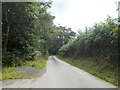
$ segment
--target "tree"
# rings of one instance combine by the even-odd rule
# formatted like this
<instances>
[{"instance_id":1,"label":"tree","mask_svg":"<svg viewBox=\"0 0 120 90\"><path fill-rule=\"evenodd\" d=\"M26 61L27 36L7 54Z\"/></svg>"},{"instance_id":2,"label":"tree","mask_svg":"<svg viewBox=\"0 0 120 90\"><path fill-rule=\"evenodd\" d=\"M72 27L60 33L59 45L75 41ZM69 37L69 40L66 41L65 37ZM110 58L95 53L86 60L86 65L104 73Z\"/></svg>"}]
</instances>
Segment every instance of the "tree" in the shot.
<instances>
[{"instance_id":1,"label":"tree","mask_svg":"<svg viewBox=\"0 0 120 90\"><path fill-rule=\"evenodd\" d=\"M2 34L3 57L3 64L9 64L14 61L17 61L17 57L22 58L21 56L26 56L31 55L37 51L41 52L42 55L45 55L48 51L49 46L45 43L49 42L47 40L47 32L48 34L51 30L53 26L53 20L55 17L51 15L47 12L47 10L50 6L51 2L43 2L35 3L31 2L27 3L23 2L13 2L15 3L9 2L3 2L2 13L3 17L2 19L3 23ZM14 60L13 58L14 56ZM23 59L25 59L24 57Z\"/></svg>"},{"instance_id":2,"label":"tree","mask_svg":"<svg viewBox=\"0 0 120 90\"><path fill-rule=\"evenodd\" d=\"M65 44L68 43L69 39L70 39L75 36L76 33L71 30L71 28L68 28L60 26L59 27L55 26L54 27L54 31L49 34L48 37L49 35L49 39L50 43L49 44L50 46L48 50L50 54L57 54L59 49Z\"/></svg>"},{"instance_id":3,"label":"tree","mask_svg":"<svg viewBox=\"0 0 120 90\"><path fill-rule=\"evenodd\" d=\"M86 30L85 32L79 31L79 35L77 37L72 43L70 42L69 42L65 45L59 49L59 54L62 56L69 57L73 57L77 58L85 56L83 57L90 57L97 56L101 55L105 57L103 59L110 63L111 64L112 62L112 66L117 67L118 63L117 65L118 58L117 60L118 52L118 30L119 32L118 26L116 21L118 20L116 19L112 19L109 15L105 22L103 22L97 23L90 28L86 28L85 30Z\"/></svg>"}]
</instances>

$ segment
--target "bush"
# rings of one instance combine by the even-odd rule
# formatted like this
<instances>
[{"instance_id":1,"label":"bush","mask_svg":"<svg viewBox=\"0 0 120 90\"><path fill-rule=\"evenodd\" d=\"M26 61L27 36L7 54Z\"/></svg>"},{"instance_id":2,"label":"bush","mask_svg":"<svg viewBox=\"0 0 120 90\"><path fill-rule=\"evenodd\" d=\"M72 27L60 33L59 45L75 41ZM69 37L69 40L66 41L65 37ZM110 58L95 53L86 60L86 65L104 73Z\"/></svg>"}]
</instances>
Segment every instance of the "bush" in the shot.
<instances>
[{"instance_id":1,"label":"bush","mask_svg":"<svg viewBox=\"0 0 120 90\"><path fill-rule=\"evenodd\" d=\"M118 32L118 27L116 21L116 19L112 19L109 15L105 22L101 22L96 24L92 27L90 28L86 28L85 32L79 32L79 34L76 39L72 40L71 40L65 45L59 49L59 55L63 56L64 57L73 57L78 58L82 56L86 57L90 57L104 55L102 56L106 57L101 59L107 60L111 65L112 63L112 66L117 67L118 60L117 56L118 58L118 35L117 30Z\"/></svg>"},{"instance_id":2,"label":"bush","mask_svg":"<svg viewBox=\"0 0 120 90\"><path fill-rule=\"evenodd\" d=\"M19 57L18 56L18 55L13 54L9 54L7 55L2 58L2 62L3 66L19 66L23 65L23 60Z\"/></svg>"}]
</instances>

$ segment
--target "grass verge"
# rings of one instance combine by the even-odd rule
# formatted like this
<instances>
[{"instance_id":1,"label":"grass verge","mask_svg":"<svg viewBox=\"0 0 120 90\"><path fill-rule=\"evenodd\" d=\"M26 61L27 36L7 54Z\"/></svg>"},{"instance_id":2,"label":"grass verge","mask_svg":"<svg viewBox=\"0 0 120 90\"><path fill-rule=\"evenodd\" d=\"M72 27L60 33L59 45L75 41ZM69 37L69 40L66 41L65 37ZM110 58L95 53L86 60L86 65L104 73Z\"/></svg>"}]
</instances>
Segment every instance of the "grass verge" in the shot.
<instances>
[{"instance_id":1,"label":"grass verge","mask_svg":"<svg viewBox=\"0 0 120 90\"><path fill-rule=\"evenodd\" d=\"M0 77L3 77L1 78L0 79L0 80L11 79L16 79L29 78L39 76L36 74L32 76L22 76L18 77L18 75L24 73L28 71L26 70L20 70L14 69L17 67L2 67L2 72L0 73ZM46 65L46 64L48 57L48 56L43 57L45 58L41 57L35 57L35 60L31 61L27 61L23 62L24 67L25 66L29 66L34 67L39 69L43 69Z\"/></svg>"},{"instance_id":2,"label":"grass verge","mask_svg":"<svg viewBox=\"0 0 120 90\"><path fill-rule=\"evenodd\" d=\"M114 85L118 86L118 73L116 69L113 69L109 68L109 67L108 63L102 62L103 63L98 63L93 60L91 59L93 58L81 58L77 59L65 58L58 56L56 57L59 58L59 59L64 61L68 63L81 69L86 71L91 74L96 76L109 82L114 84Z\"/></svg>"},{"instance_id":3,"label":"grass verge","mask_svg":"<svg viewBox=\"0 0 120 90\"><path fill-rule=\"evenodd\" d=\"M26 61L24 64L24 66L29 66L34 67L39 69L43 69L46 65L46 64L48 57L48 56L43 57L45 58L41 57L35 57L35 60L33 61Z\"/></svg>"}]
</instances>

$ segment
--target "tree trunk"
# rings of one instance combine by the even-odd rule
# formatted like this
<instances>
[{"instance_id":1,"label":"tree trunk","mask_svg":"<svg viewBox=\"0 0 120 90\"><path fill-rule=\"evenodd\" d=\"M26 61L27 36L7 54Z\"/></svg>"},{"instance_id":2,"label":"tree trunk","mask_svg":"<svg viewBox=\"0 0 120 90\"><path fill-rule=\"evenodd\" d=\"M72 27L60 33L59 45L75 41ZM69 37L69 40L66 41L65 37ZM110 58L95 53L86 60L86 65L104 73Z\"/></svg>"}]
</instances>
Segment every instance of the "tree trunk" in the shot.
<instances>
[{"instance_id":1,"label":"tree trunk","mask_svg":"<svg viewBox=\"0 0 120 90\"><path fill-rule=\"evenodd\" d=\"M8 41L9 29L10 29L8 19L8 13L6 11L6 16L7 28L6 36L4 44L3 56L5 56L7 51L7 45Z\"/></svg>"}]
</instances>

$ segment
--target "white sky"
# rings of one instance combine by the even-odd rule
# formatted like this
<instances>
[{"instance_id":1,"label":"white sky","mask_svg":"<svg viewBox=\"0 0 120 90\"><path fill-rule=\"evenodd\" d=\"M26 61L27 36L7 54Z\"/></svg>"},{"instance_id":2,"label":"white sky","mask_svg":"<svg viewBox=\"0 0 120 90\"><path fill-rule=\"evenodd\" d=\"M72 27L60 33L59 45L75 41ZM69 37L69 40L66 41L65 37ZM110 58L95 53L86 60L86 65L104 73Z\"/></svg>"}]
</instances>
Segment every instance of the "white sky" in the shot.
<instances>
[{"instance_id":1,"label":"white sky","mask_svg":"<svg viewBox=\"0 0 120 90\"><path fill-rule=\"evenodd\" d=\"M94 25L96 22L105 21L105 20L107 17L107 15L109 15L113 17L114 18L118 17L118 11L116 11L117 9L117 5L114 3L120 1L118 0L52 0L53 2L52 8L50 10L51 14L57 17L55 18L54 22L55 25L61 24L60 25L72 28L72 30L76 32L80 29L83 31L84 31L85 26L89 26L87 27ZM48 1L50 0L45 0Z\"/></svg>"}]
</instances>

